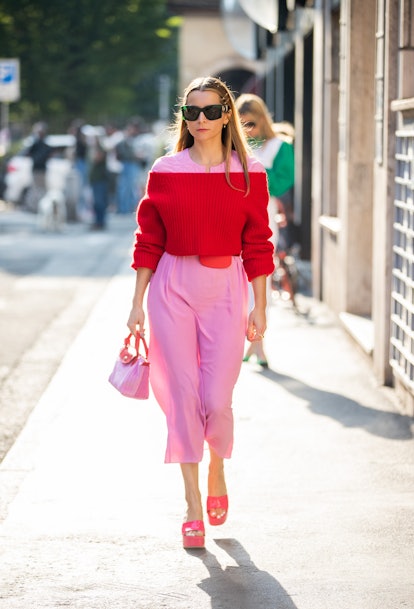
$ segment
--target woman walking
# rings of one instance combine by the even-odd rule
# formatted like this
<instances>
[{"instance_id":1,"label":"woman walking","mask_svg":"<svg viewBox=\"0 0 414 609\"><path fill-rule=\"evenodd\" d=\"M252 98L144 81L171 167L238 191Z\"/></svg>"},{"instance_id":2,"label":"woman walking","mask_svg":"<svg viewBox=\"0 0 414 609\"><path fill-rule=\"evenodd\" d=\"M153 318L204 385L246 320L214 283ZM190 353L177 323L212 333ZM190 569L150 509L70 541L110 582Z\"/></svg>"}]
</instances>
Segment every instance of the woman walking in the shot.
<instances>
[{"instance_id":1,"label":"woman walking","mask_svg":"<svg viewBox=\"0 0 414 609\"><path fill-rule=\"evenodd\" d=\"M137 209L137 229L132 265L136 272L136 285L127 326L133 334L145 332L144 296L149 283L147 302L150 334L151 384L154 394L166 417L168 433L165 463L180 463L184 483L187 511L182 530L184 547L204 547L205 530L198 474L206 442L210 453L206 512L211 526L223 524L227 518L228 500L223 461L231 457L233 442L232 393L240 371L245 337L252 341L262 340L266 327L266 276L273 272L273 250L267 212L268 193L265 169L259 162L249 155L231 92L221 80L211 77L195 79L186 89L176 123L176 141L173 153L156 160L149 174L146 192ZM252 282L255 304L248 316L248 280Z\"/></svg>"},{"instance_id":2,"label":"woman walking","mask_svg":"<svg viewBox=\"0 0 414 609\"><path fill-rule=\"evenodd\" d=\"M254 94L243 94L236 100L236 106L252 151L264 166L267 172L269 191L268 211L269 215L269 224L273 234L272 241L276 250L279 239L279 227L276 218L283 218L280 226L282 231L286 230L282 227L286 222L286 210L282 199L292 188L294 184L294 151L293 144L287 140L286 136L281 137L279 128L273 122L269 111L264 101L258 96ZM242 361L248 361L252 356L256 356L256 362L264 368L268 368L268 362L264 351L263 340L250 344ZM268 285L268 300L271 293L271 279L269 276Z\"/></svg>"}]
</instances>

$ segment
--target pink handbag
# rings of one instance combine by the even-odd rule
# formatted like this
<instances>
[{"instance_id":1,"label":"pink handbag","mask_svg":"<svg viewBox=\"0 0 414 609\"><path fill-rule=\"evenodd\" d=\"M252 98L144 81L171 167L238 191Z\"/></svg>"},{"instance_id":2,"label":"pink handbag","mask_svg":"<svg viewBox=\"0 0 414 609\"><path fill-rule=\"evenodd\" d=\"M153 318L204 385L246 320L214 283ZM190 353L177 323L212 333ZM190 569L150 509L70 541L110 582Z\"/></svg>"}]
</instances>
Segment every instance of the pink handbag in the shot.
<instances>
[{"instance_id":1,"label":"pink handbag","mask_svg":"<svg viewBox=\"0 0 414 609\"><path fill-rule=\"evenodd\" d=\"M113 370L108 379L111 384L124 396L137 399L147 399L149 396L149 376L150 364L148 358L148 349L147 344L144 338L138 334L134 341L134 347L131 343L132 334L130 334L124 339L124 344L115 363ZM139 348L141 340L145 351L145 356L139 353Z\"/></svg>"}]
</instances>

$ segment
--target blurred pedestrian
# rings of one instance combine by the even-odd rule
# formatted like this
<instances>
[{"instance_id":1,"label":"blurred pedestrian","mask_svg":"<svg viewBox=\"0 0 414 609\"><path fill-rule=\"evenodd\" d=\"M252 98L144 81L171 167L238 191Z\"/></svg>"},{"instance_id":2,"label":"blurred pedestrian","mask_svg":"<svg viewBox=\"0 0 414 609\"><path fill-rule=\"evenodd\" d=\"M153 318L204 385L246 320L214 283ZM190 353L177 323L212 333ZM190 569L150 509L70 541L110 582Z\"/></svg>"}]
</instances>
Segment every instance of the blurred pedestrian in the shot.
<instances>
[{"instance_id":1,"label":"blurred pedestrian","mask_svg":"<svg viewBox=\"0 0 414 609\"><path fill-rule=\"evenodd\" d=\"M278 239L278 249L285 251L294 245L300 243L300 228L294 223L293 202L293 186L277 197L278 201L281 206L279 211L280 215L280 221L278 225L279 232ZM287 121L282 121L273 124L273 130L278 138L292 146L292 150L294 150L295 130L293 125ZM294 179L294 166L291 170Z\"/></svg>"},{"instance_id":2,"label":"blurred pedestrian","mask_svg":"<svg viewBox=\"0 0 414 609\"><path fill-rule=\"evenodd\" d=\"M46 194L46 175L47 163L52 154L52 148L45 142L48 130L48 126L45 122L41 121L34 124L32 130L33 140L27 151L27 155L32 159L32 170L33 182L28 194L27 201L28 207L33 211L37 211L37 207L39 200Z\"/></svg>"},{"instance_id":3,"label":"blurred pedestrian","mask_svg":"<svg viewBox=\"0 0 414 609\"><path fill-rule=\"evenodd\" d=\"M105 127L105 135L102 139L102 145L106 152L107 165L109 185L108 198L108 205L110 209L117 210L118 206L117 200L118 190L118 179L123 167L121 161L118 160L116 151L116 147L124 138L123 132L112 123L108 123Z\"/></svg>"},{"instance_id":4,"label":"blurred pedestrian","mask_svg":"<svg viewBox=\"0 0 414 609\"><path fill-rule=\"evenodd\" d=\"M123 139L116 145L116 158L121 162L122 166L118 179L117 200L117 211L121 214L126 214L130 213L136 209L140 191L139 187L142 168L142 164L136 153L135 144L135 140L141 131L139 119L133 119L127 124Z\"/></svg>"},{"instance_id":5,"label":"blurred pedestrian","mask_svg":"<svg viewBox=\"0 0 414 609\"><path fill-rule=\"evenodd\" d=\"M77 207L77 216L82 220L87 220L90 212L89 199L88 195L90 186L89 179L89 161L88 157L89 153L87 138L84 131L85 123L82 119L77 119L70 124L69 133L73 134L75 138L75 144L73 154L73 161L79 184L79 195Z\"/></svg>"},{"instance_id":6,"label":"blurred pedestrian","mask_svg":"<svg viewBox=\"0 0 414 609\"><path fill-rule=\"evenodd\" d=\"M106 152L97 137L95 142L91 149L90 158L90 166L89 179L92 191L93 199L93 207L94 221L91 228L94 230L104 230L106 227L106 221L108 204L109 178L107 168Z\"/></svg>"},{"instance_id":7,"label":"blurred pedestrian","mask_svg":"<svg viewBox=\"0 0 414 609\"><path fill-rule=\"evenodd\" d=\"M254 154L263 164L266 170L270 195L268 206L269 222L273 235L272 240L276 250L279 239L279 229L278 222L282 226L287 225L284 205L281 199L294 185L294 153L293 144L280 137L275 128L269 111L264 101L258 96L254 94L242 94L236 101L236 106L248 140ZM254 355L257 363L263 367L268 367L263 341L250 344L242 361L247 361ZM270 300L271 288L271 277L268 281L268 300Z\"/></svg>"},{"instance_id":8,"label":"blurred pedestrian","mask_svg":"<svg viewBox=\"0 0 414 609\"><path fill-rule=\"evenodd\" d=\"M176 116L174 152L156 160L149 174L146 193L139 205L137 215L138 224L132 265L137 271L133 304L127 324L131 332L141 334L145 332L144 296L149 283L148 310L150 336L151 384L156 398L166 416L168 432L165 463L180 463L184 483L187 511L182 530L184 547L203 547L205 534L202 501L198 482L199 464L203 458L204 442L208 444L210 457L206 511L211 526L223 524L227 518L228 498L224 470L224 459L231 457L233 444L232 392L240 371L245 337L252 342L262 340L266 327L266 276L273 272L273 251L267 213L268 191L264 167L247 152L247 146L231 92L222 81L213 77L195 79L185 90L180 111ZM254 305L248 316L248 279L253 285Z\"/></svg>"},{"instance_id":9,"label":"blurred pedestrian","mask_svg":"<svg viewBox=\"0 0 414 609\"><path fill-rule=\"evenodd\" d=\"M141 133L135 138L134 145L135 154L140 165L141 165L141 169L139 179L138 188L139 200L145 192L145 189L148 173L154 161L159 155L156 156L156 137L154 131L147 131Z\"/></svg>"}]
</instances>

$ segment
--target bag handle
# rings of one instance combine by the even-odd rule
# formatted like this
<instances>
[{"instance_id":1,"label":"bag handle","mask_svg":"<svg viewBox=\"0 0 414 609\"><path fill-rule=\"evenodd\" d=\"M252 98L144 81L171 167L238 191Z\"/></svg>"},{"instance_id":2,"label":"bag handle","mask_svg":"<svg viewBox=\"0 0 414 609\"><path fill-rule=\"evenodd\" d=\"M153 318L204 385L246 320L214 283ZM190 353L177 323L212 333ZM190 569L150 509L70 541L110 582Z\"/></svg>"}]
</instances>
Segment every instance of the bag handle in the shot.
<instances>
[{"instance_id":1,"label":"bag handle","mask_svg":"<svg viewBox=\"0 0 414 609\"><path fill-rule=\"evenodd\" d=\"M141 334L137 333L134 338L135 338L135 349L138 356L139 350L139 344L141 340L142 342L144 347L145 353L145 358L148 359L148 347L145 338ZM124 346L128 348L130 345L131 338L134 336L131 332L125 339L124 342Z\"/></svg>"}]
</instances>

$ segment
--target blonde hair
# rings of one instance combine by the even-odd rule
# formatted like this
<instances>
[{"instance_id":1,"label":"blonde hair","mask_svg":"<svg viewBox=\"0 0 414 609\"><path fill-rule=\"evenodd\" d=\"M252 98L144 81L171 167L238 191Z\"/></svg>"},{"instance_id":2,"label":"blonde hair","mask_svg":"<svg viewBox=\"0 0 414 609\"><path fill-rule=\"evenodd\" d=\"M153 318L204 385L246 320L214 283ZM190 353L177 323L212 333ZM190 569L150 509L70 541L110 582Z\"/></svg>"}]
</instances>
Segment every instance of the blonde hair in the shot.
<instances>
[{"instance_id":1,"label":"blonde hair","mask_svg":"<svg viewBox=\"0 0 414 609\"><path fill-rule=\"evenodd\" d=\"M264 101L258 96L254 94L242 94L236 101L236 105L239 115L250 114L256 119L259 124L260 130L260 138L267 140L275 137L276 133L275 132L271 115Z\"/></svg>"},{"instance_id":2,"label":"blonde hair","mask_svg":"<svg viewBox=\"0 0 414 609\"><path fill-rule=\"evenodd\" d=\"M180 105L186 105L189 94L193 91L213 91L217 93L221 104L228 106L228 123L222 130L221 138L224 149L225 163L225 174L227 183L233 188L235 188L231 183L230 176L231 158L233 149L236 152L242 167L246 183L246 194L249 192L250 182L248 170L248 146L244 134L239 115L236 109L233 94L224 82L217 78L210 76L198 78L192 81L187 87L184 92ZM175 123L173 127L176 141L173 151L178 152L190 147L194 144L194 139L188 130L186 122L182 117L181 108L177 112L175 118Z\"/></svg>"},{"instance_id":3,"label":"blonde hair","mask_svg":"<svg viewBox=\"0 0 414 609\"><path fill-rule=\"evenodd\" d=\"M286 121L282 121L274 124L273 127L274 131L279 138L293 145L295 138L295 128L290 122Z\"/></svg>"}]
</instances>

